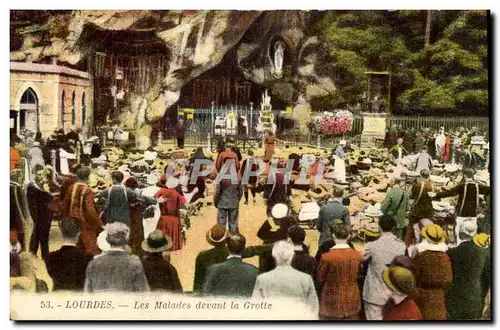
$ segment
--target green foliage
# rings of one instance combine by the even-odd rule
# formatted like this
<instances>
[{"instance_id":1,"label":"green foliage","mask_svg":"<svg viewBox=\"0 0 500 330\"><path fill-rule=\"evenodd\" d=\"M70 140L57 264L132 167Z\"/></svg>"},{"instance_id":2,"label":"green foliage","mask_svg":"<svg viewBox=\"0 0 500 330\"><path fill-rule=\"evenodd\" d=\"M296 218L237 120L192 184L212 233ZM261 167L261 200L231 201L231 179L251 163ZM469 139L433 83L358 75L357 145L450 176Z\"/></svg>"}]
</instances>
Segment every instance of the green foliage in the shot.
<instances>
[{"instance_id":1,"label":"green foliage","mask_svg":"<svg viewBox=\"0 0 500 330\"><path fill-rule=\"evenodd\" d=\"M341 100L346 105L366 102L363 97L367 90L367 80L366 71L390 71L392 75L392 108L396 111L423 111L465 109L487 112L488 104L488 77L487 16L485 11L432 11L430 42L428 48L424 45L426 26L427 11L405 10L401 11L342 11L328 12L317 22L315 29L327 48L335 71L334 78L340 96L329 101ZM340 106L332 103L331 107Z\"/></svg>"}]
</instances>

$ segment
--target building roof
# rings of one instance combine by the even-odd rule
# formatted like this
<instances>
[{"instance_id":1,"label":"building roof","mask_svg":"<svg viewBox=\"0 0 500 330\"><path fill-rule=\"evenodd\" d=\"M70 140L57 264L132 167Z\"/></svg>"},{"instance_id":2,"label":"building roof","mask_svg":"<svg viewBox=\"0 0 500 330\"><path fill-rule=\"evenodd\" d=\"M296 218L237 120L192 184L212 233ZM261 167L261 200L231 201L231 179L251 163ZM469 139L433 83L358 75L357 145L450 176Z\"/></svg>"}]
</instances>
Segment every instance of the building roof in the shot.
<instances>
[{"instance_id":1,"label":"building roof","mask_svg":"<svg viewBox=\"0 0 500 330\"><path fill-rule=\"evenodd\" d=\"M90 74L87 72L80 71L63 66L51 64L30 63L24 62L10 62L10 71L18 71L32 73L46 73L53 74L66 75L86 79L90 79Z\"/></svg>"}]
</instances>

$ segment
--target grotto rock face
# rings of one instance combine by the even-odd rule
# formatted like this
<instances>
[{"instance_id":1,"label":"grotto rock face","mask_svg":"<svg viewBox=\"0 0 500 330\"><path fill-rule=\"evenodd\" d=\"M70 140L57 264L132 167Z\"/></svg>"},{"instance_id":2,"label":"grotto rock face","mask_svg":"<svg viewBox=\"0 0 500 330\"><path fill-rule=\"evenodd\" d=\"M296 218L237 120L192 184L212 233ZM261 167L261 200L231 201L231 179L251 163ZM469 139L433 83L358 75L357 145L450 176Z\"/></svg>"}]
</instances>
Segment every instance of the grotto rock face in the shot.
<instances>
[{"instance_id":1,"label":"grotto rock face","mask_svg":"<svg viewBox=\"0 0 500 330\"><path fill-rule=\"evenodd\" d=\"M202 73L218 65L228 52L234 48L238 66L246 78L269 89L272 95L299 109L305 109L310 98L326 95L335 89L331 79L320 75L321 67L314 55L318 41L307 35L307 27L310 23L310 14L306 11L183 11L90 11L86 10L53 15L46 22L47 29L42 32L24 34L21 48L11 52L11 61L38 60L56 56L59 62L77 66L88 54L88 48L82 35L87 24L92 24L101 29L112 31L123 30L154 29L155 36L163 41L170 53L167 62L164 76L145 93L131 92L126 105L114 118L126 127L135 128L139 147L146 148L150 143L151 125L163 117L166 110L179 100L181 88ZM301 121L304 115L301 110Z\"/></svg>"}]
</instances>

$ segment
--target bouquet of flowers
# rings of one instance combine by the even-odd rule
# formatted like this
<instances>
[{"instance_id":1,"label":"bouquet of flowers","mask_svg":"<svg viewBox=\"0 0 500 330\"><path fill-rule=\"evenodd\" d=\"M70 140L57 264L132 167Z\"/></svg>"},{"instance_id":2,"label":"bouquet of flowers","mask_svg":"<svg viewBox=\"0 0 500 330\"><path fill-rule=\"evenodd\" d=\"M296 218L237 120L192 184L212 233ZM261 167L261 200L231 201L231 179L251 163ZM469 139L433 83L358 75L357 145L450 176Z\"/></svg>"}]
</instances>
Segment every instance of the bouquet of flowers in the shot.
<instances>
[{"instance_id":1,"label":"bouquet of flowers","mask_svg":"<svg viewBox=\"0 0 500 330\"><path fill-rule=\"evenodd\" d=\"M353 116L351 112L346 110L338 110L333 114L329 113L322 117L318 121L318 127L320 132L325 135L340 134L349 132L352 130L353 120Z\"/></svg>"}]
</instances>

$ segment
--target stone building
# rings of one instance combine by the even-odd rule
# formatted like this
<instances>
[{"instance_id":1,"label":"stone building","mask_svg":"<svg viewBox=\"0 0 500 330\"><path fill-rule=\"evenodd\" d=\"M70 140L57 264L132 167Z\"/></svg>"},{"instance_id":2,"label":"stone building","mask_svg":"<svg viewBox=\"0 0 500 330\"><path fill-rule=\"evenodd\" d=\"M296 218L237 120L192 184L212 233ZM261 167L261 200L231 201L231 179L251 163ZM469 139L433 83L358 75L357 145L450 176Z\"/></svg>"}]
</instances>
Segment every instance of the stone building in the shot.
<instances>
[{"instance_id":1,"label":"stone building","mask_svg":"<svg viewBox=\"0 0 500 330\"><path fill-rule=\"evenodd\" d=\"M94 103L92 82L88 73L58 65L54 60L52 64L45 64L25 62L10 62L10 127L12 133L19 133L25 130L36 132L41 132L43 137L50 135L56 129L64 129L66 133L73 127L80 128L85 132L89 133L92 128Z\"/></svg>"}]
</instances>

